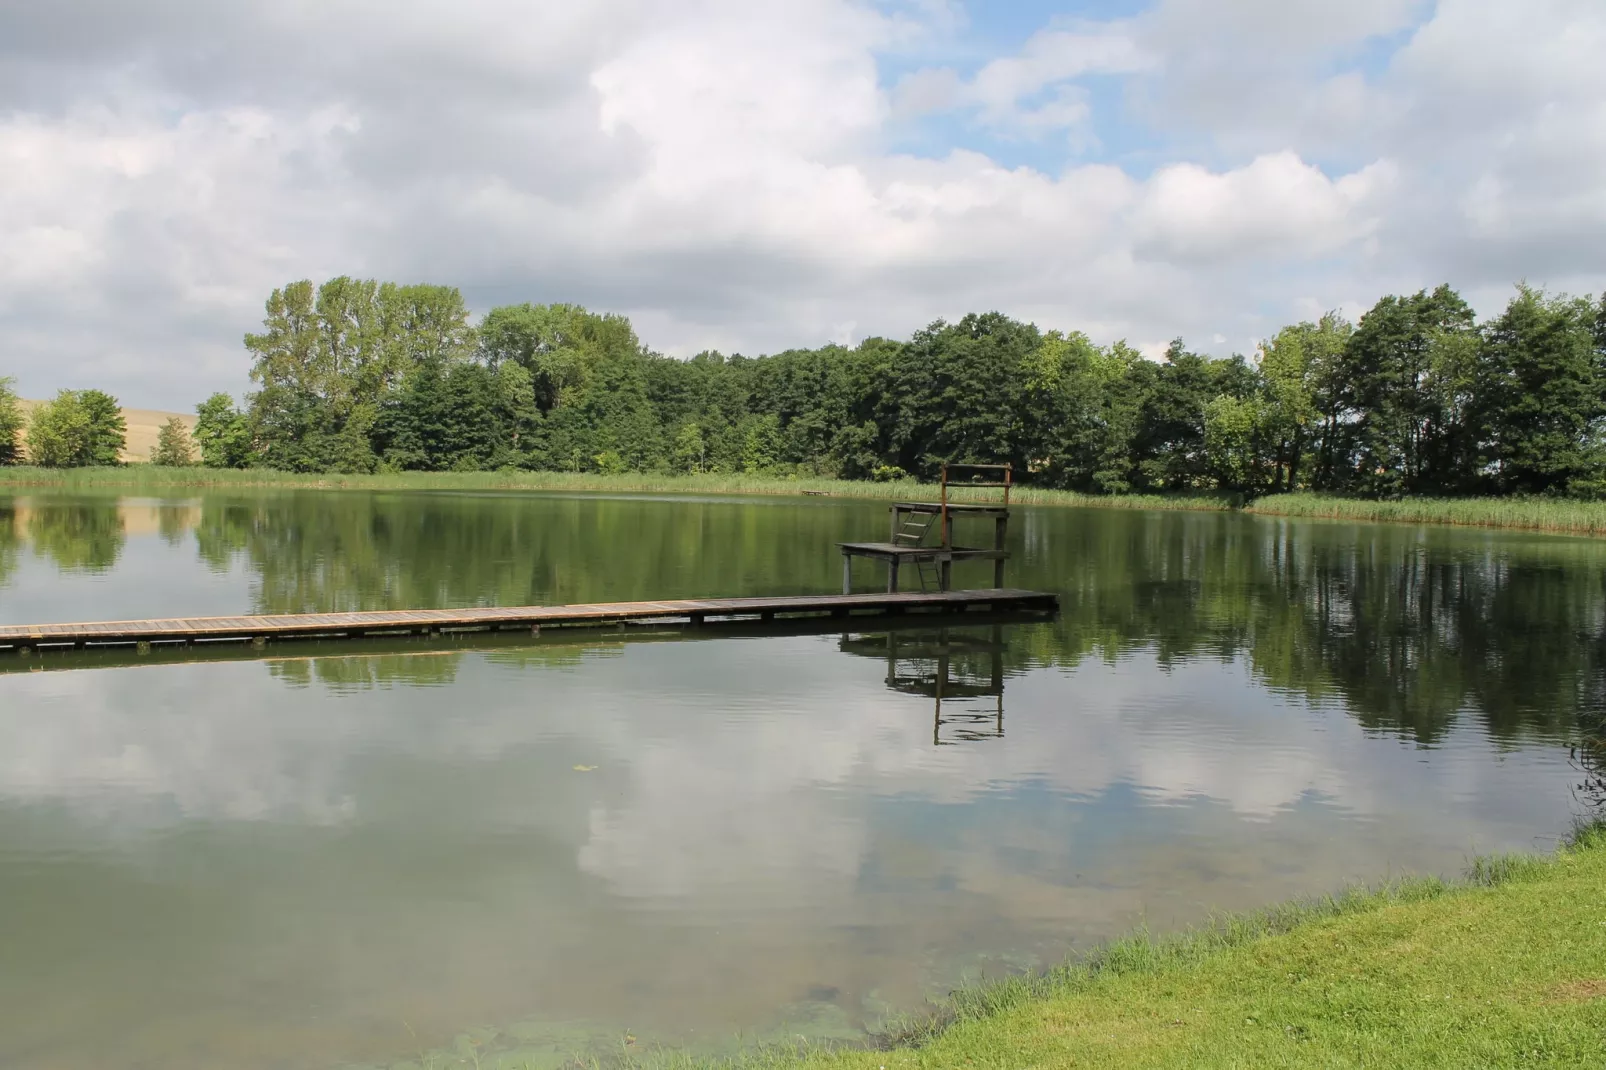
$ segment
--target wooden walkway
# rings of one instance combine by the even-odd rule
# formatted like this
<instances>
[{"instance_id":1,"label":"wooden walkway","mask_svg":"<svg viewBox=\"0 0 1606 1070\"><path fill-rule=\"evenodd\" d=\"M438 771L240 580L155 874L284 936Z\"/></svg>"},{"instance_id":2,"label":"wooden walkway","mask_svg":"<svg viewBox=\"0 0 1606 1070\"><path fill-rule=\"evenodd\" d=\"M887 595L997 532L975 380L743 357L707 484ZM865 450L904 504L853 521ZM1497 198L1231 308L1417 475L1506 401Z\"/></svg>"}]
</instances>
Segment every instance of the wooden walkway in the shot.
<instances>
[{"instance_id":1,"label":"wooden walkway","mask_svg":"<svg viewBox=\"0 0 1606 1070\"><path fill-rule=\"evenodd\" d=\"M998 612L1057 609L1059 599L1054 594L1020 590L992 589L961 591L755 597L500 608L482 607L452 609L222 617L0 626L0 649L26 653L35 649L241 642L264 643L270 640L350 638L520 629L537 633L541 627L601 626L683 619L694 625L709 620L774 619L819 616L887 615L914 612L949 614L975 609Z\"/></svg>"}]
</instances>

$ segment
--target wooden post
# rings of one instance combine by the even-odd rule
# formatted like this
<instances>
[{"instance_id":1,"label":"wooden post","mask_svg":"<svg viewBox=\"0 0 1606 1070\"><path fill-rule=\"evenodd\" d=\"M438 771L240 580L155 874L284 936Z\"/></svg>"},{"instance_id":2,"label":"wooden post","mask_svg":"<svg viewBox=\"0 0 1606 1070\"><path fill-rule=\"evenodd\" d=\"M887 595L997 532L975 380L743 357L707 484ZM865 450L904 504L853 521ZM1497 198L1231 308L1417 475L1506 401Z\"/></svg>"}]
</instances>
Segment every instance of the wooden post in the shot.
<instances>
[{"instance_id":1,"label":"wooden post","mask_svg":"<svg viewBox=\"0 0 1606 1070\"><path fill-rule=\"evenodd\" d=\"M888 584L887 589L888 593L897 593L899 589L899 581L900 559L895 555L888 560Z\"/></svg>"},{"instance_id":2,"label":"wooden post","mask_svg":"<svg viewBox=\"0 0 1606 1070\"><path fill-rule=\"evenodd\" d=\"M939 568L939 590L945 592L951 590L951 571L952 561L951 557L946 557L941 560Z\"/></svg>"},{"instance_id":3,"label":"wooden post","mask_svg":"<svg viewBox=\"0 0 1606 1070\"><path fill-rule=\"evenodd\" d=\"M995 522L995 542L994 549L1000 552L1004 551L1007 538L1007 529L1008 519L1006 515L997 518ZM1001 557L995 561L994 576L994 587L1001 590L1004 586L1005 570L1005 560Z\"/></svg>"},{"instance_id":4,"label":"wooden post","mask_svg":"<svg viewBox=\"0 0 1606 1070\"><path fill-rule=\"evenodd\" d=\"M851 594L851 590L852 576L851 571L852 555L844 551L843 556L843 583L842 592L844 595Z\"/></svg>"}]
</instances>

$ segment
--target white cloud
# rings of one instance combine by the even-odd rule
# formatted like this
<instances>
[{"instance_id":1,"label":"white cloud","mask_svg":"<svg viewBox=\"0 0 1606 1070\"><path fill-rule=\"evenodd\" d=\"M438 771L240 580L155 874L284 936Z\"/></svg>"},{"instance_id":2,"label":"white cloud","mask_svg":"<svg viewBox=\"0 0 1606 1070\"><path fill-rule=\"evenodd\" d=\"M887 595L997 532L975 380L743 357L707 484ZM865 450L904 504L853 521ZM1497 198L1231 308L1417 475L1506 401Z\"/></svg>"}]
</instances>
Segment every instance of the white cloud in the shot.
<instances>
[{"instance_id":1,"label":"white cloud","mask_svg":"<svg viewBox=\"0 0 1606 1070\"><path fill-rule=\"evenodd\" d=\"M1092 110L1084 89L1070 81L1086 75L1128 75L1151 69L1156 63L1118 24L1093 34L1049 28L1032 36L1017 55L1002 57L985 64L967 83L950 67L923 68L903 77L894 91L899 114L909 116L959 109L974 109L985 126L1011 134L1074 129L1089 120Z\"/></svg>"},{"instance_id":2,"label":"white cloud","mask_svg":"<svg viewBox=\"0 0 1606 1070\"><path fill-rule=\"evenodd\" d=\"M1380 162L1335 180L1288 152L1259 157L1241 169L1217 174L1192 164L1164 167L1148 184L1143 202L1136 214L1140 249L1150 256L1171 261L1220 262L1248 256L1317 257L1350 244L1378 228L1381 196L1386 192L1396 171L1390 163Z\"/></svg>"},{"instance_id":3,"label":"white cloud","mask_svg":"<svg viewBox=\"0 0 1606 1070\"><path fill-rule=\"evenodd\" d=\"M1147 346L1174 336L1248 338L1268 333L1307 302L1366 307L1382 292L1450 281L1476 295L1520 279L1584 289L1606 285L1596 252L1606 234L1606 91L1599 63L1606 12L1581 0L1515 6L1487 0L1374 0L1353 4L1171 0L1129 20L1045 26L1012 55L985 56L968 79L939 61L888 87L881 59L890 52L933 54L969 30L949 3L873 8L853 1L516 4L504 0L382 9L367 0L319 4L165 4L134 17L124 5L79 1L0 13L0 246L0 368L32 395L95 382L136 403L185 407L214 388L242 389L246 364L238 343L273 284L345 272L458 283L479 307L510 300L573 300L635 316L648 343L681 354L712 346L758 351L871 333L904 334L934 318L989 308ZM967 147L963 122L939 150L917 157L888 147L909 122L941 122L948 111L1054 159L1046 144L1107 145L1107 159L1024 167ZM1097 111L1088 77L1120 78L1131 112ZM1121 124L1147 123L1135 149ZM1360 59L1397 36L1402 48Z\"/></svg>"}]
</instances>

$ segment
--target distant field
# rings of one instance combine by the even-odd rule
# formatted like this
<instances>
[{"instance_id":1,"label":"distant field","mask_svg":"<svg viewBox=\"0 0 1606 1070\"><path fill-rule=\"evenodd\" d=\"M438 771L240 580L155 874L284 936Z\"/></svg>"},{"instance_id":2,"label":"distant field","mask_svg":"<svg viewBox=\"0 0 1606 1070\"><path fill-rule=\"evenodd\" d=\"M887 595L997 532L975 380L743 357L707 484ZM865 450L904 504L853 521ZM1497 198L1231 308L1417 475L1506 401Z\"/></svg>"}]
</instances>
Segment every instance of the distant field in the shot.
<instances>
[{"instance_id":1,"label":"distant field","mask_svg":"<svg viewBox=\"0 0 1606 1070\"><path fill-rule=\"evenodd\" d=\"M196 423L196 415L155 410L123 408L122 412L127 426L127 433L122 460L126 462L149 462L151 449L156 446L160 427L172 417L177 416L192 433ZM31 417L32 410L44 402L36 400L21 399L20 404L25 413Z\"/></svg>"}]
</instances>

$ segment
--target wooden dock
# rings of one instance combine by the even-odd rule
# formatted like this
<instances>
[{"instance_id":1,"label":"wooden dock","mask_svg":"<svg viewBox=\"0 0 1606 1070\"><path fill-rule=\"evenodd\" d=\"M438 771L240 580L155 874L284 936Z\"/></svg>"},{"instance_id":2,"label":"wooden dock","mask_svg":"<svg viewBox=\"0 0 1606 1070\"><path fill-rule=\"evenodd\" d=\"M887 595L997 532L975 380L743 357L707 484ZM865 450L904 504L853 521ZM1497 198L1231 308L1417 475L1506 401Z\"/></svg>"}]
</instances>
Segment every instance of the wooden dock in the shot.
<instances>
[{"instance_id":1,"label":"wooden dock","mask_svg":"<svg viewBox=\"0 0 1606 1070\"><path fill-rule=\"evenodd\" d=\"M1002 612L1058 609L1057 594L1005 589L955 591L754 597L499 608L479 607L452 609L193 618L0 626L0 649L26 654L36 650L236 643L264 645L269 641L354 638L518 630L533 634L545 627L593 627L680 620L696 626L709 621L757 620L761 622L812 617L840 618L921 613L950 615L975 610Z\"/></svg>"}]
</instances>

